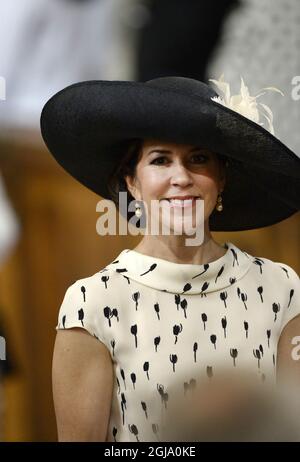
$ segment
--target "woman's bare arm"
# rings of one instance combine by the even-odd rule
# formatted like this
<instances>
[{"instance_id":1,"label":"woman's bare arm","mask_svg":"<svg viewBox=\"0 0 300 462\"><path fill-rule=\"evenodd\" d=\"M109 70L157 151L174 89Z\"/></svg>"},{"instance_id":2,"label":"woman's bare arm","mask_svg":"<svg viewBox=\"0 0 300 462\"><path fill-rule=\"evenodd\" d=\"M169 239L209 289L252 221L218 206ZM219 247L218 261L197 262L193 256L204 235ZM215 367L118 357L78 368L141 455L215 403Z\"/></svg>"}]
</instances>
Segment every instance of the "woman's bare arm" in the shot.
<instances>
[{"instance_id":1,"label":"woman's bare arm","mask_svg":"<svg viewBox=\"0 0 300 462\"><path fill-rule=\"evenodd\" d=\"M53 386L53 394L59 441L105 441L106 437L110 413L113 385L113 367L110 355L105 345L83 329L79 328L73 328L64 330L58 330L55 343L53 358L52 376Z\"/></svg>"}]
</instances>

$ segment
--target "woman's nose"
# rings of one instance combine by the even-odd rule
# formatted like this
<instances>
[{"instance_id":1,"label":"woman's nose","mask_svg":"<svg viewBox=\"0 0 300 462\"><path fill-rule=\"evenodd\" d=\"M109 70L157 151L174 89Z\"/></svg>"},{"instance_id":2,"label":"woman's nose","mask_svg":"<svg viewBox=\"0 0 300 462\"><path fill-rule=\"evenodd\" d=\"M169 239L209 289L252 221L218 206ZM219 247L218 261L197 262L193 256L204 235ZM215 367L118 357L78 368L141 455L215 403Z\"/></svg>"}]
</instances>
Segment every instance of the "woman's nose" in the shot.
<instances>
[{"instance_id":1,"label":"woman's nose","mask_svg":"<svg viewBox=\"0 0 300 462\"><path fill-rule=\"evenodd\" d=\"M171 180L173 185L176 185L185 186L192 183L192 178L190 173L188 169L181 163L176 163L176 166L175 163L172 169L172 176Z\"/></svg>"}]
</instances>

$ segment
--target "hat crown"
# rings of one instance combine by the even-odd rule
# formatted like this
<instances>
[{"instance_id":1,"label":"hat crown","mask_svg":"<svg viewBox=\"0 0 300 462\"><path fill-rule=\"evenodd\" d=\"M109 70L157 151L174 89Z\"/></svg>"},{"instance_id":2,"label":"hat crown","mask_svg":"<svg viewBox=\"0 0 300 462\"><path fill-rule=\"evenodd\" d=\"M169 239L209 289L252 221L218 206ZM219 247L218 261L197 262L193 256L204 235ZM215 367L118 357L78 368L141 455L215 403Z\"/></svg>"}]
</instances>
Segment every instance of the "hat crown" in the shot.
<instances>
[{"instance_id":1,"label":"hat crown","mask_svg":"<svg viewBox=\"0 0 300 462\"><path fill-rule=\"evenodd\" d=\"M194 97L200 97L206 99L210 99L219 95L210 87L210 86L201 81L196 80L191 78L175 76L169 77L161 77L149 80L144 83L148 86L159 88L166 90L174 91Z\"/></svg>"}]
</instances>

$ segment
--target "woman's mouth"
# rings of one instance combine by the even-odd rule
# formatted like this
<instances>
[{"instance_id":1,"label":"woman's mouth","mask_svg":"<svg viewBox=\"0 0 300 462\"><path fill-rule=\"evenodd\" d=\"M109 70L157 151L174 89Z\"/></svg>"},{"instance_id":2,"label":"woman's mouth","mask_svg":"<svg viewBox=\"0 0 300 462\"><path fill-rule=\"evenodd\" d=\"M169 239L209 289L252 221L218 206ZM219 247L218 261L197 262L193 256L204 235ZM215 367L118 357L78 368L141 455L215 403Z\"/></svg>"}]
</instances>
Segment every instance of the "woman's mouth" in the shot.
<instances>
[{"instance_id":1,"label":"woman's mouth","mask_svg":"<svg viewBox=\"0 0 300 462\"><path fill-rule=\"evenodd\" d=\"M175 208L186 208L195 206L197 199L201 199L198 197L195 197L191 198L182 200L178 199L163 199L163 200L168 202L170 207Z\"/></svg>"}]
</instances>

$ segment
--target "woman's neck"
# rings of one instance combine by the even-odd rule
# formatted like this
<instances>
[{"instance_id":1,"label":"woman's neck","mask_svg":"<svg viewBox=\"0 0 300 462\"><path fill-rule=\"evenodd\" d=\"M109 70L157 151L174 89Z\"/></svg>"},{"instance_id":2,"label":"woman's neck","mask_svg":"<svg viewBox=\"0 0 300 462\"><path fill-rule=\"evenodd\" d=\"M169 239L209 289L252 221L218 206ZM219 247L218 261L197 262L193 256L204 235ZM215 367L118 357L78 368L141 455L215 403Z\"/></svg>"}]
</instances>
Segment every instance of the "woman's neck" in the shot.
<instances>
[{"instance_id":1,"label":"woman's neck","mask_svg":"<svg viewBox=\"0 0 300 462\"><path fill-rule=\"evenodd\" d=\"M186 246L183 240L170 239L170 236L160 236L145 236L137 246L133 250L146 255L150 255L155 258L159 258L176 263L189 264L206 264L221 258L228 250L215 241L210 234L205 236L202 244L198 246Z\"/></svg>"}]
</instances>

